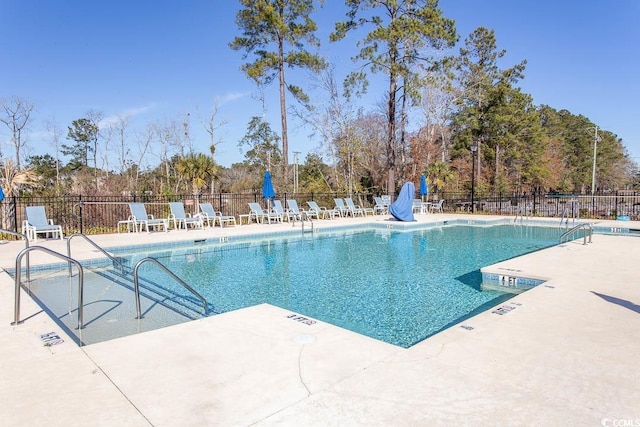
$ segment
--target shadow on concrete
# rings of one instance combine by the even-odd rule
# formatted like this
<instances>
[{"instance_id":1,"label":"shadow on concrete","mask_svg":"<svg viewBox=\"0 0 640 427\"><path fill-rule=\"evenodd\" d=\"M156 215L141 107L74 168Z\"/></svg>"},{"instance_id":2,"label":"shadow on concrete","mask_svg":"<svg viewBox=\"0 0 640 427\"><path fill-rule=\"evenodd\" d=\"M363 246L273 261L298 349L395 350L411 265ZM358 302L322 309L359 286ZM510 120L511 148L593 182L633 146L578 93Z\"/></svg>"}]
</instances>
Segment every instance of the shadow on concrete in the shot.
<instances>
[{"instance_id":1,"label":"shadow on concrete","mask_svg":"<svg viewBox=\"0 0 640 427\"><path fill-rule=\"evenodd\" d=\"M640 314L640 306L630 301L611 296L597 293L592 291L592 293L600 297L606 301L615 304L619 305Z\"/></svg>"}]
</instances>

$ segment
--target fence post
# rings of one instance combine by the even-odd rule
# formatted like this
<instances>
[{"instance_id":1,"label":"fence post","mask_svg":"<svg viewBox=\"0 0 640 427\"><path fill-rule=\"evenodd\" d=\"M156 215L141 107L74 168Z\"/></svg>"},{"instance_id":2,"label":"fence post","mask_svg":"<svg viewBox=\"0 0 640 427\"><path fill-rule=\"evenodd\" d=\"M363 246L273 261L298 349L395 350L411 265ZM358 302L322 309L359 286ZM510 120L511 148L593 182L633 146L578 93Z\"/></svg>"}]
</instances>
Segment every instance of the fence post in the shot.
<instances>
[{"instance_id":1,"label":"fence post","mask_svg":"<svg viewBox=\"0 0 640 427\"><path fill-rule=\"evenodd\" d=\"M82 195L79 195L79 203L80 229L80 233L83 234L83 210L82 199Z\"/></svg>"},{"instance_id":2,"label":"fence post","mask_svg":"<svg viewBox=\"0 0 640 427\"><path fill-rule=\"evenodd\" d=\"M13 218L14 230L12 231L18 232L18 228L17 211L17 206L16 197L14 194L11 199L11 203L13 207Z\"/></svg>"}]
</instances>

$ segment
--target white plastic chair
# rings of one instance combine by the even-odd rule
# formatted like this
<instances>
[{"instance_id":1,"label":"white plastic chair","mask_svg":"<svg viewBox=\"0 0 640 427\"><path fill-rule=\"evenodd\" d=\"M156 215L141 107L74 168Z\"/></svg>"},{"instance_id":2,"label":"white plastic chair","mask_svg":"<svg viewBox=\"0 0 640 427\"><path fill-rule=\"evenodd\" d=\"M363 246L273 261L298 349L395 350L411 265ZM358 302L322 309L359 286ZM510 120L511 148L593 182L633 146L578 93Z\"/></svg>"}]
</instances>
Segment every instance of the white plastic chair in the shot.
<instances>
[{"instance_id":1,"label":"white plastic chair","mask_svg":"<svg viewBox=\"0 0 640 427\"><path fill-rule=\"evenodd\" d=\"M145 227L147 232L150 232L150 227L156 228L159 227L163 227L165 232L168 232L168 219L155 219L152 215L148 215L145 207L143 203L129 203L129 207L131 212L130 220L133 222L135 231L142 231Z\"/></svg>"},{"instance_id":2,"label":"white plastic chair","mask_svg":"<svg viewBox=\"0 0 640 427\"><path fill-rule=\"evenodd\" d=\"M348 209L353 212L353 215L361 214L362 216L366 216L367 213L374 214L374 210L371 208L366 208L359 205L355 205L355 204L352 199L353 198L345 198L344 200Z\"/></svg>"},{"instance_id":3,"label":"white plastic chair","mask_svg":"<svg viewBox=\"0 0 640 427\"><path fill-rule=\"evenodd\" d=\"M327 216L331 219L334 219L336 214L340 214L334 209L330 210L325 207L321 207L314 201L308 201L307 203L310 208L310 212L315 213L319 219L320 215L325 220Z\"/></svg>"},{"instance_id":4,"label":"white plastic chair","mask_svg":"<svg viewBox=\"0 0 640 427\"><path fill-rule=\"evenodd\" d=\"M217 221L222 229L225 223L230 224L237 225L235 216L228 215L224 215L220 212L216 212L213 207L211 203L200 203L199 206L201 213L201 215L208 225L211 225L212 221L214 228Z\"/></svg>"},{"instance_id":5,"label":"white plastic chair","mask_svg":"<svg viewBox=\"0 0 640 427\"><path fill-rule=\"evenodd\" d=\"M319 216L318 212L309 210L300 209L298 205L296 200L292 199L288 199L287 202L290 212L295 215L299 219L307 219L312 220L313 216L314 217L319 220Z\"/></svg>"},{"instance_id":6,"label":"white plastic chair","mask_svg":"<svg viewBox=\"0 0 640 427\"><path fill-rule=\"evenodd\" d=\"M344 217L350 214L354 213L348 209L347 208L342 198L334 198L335 207L334 210L335 211L340 215L338 216Z\"/></svg>"},{"instance_id":7,"label":"white plastic chair","mask_svg":"<svg viewBox=\"0 0 640 427\"><path fill-rule=\"evenodd\" d=\"M277 222L282 222L282 215L275 213L268 212L264 212L261 207L258 203L248 203L250 210L249 216L249 220L254 217L256 218L256 222L264 223L264 221L266 218L269 224L273 220Z\"/></svg>"},{"instance_id":8,"label":"white plastic chair","mask_svg":"<svg viewBox=\"0 0 640 427\"><path fill-rule=\"evenodd\" d=\"M37 241L37 234L51 234L55 238L64 239L62 229L60 225L55 225L52 219L47 219L47 218L44 206L30 206L25 208L25 214L26 218L23 222L22 229L22 233L27 236L28 240Z\"/></svg>"},{"instance_id":9,"label":"white plastic chair","mask_svg":"<svg viewBox=\"0 0 640 427\"><path fill-rule=\"evenodd\" d=\"M441 213L443 213L443 203L444 199L441 199L437 202L432 202L429 207L431 213L432 212L437 211Z\"/></svg>"},{"instance_id":10,"label":"white plastic chair","mask_svg":"<svg viewBox=\"0 0 640 427\"><path fill-rule=\"evenodd\" d=\"M272 213L274 213L280 216L284 221L285 217L289 222L291 218L300 218L288 210L285 210L280 200L273 200L273 204Z\"/></svg>"},{"instance_id":11,"label":"white plastic chair","mask_svg":"<svg viewBox=\"0 0 640 427\"><path fill-rule=\"evenodd\" d=\"M168 219L169 221L173 220L175 230L184 226L185 230L188 230L189 226L202 229L204 228L204 223L202 217L198 216L191 216L185 213L184 206L182 202L170 202L169 204L171 212Z\"/></svg>"},{"instance_id":12,"label":"white plastic chair","mask_svg":"<svg viewBox=\"0 0 640 427\"><path fill-rule=\"evenodd\" d=\"M381 197L374 197L375 206L374 207L374 213L377 214L387 214L388 212L388 205L385 205Z\"/></svg>"}]
</instances>

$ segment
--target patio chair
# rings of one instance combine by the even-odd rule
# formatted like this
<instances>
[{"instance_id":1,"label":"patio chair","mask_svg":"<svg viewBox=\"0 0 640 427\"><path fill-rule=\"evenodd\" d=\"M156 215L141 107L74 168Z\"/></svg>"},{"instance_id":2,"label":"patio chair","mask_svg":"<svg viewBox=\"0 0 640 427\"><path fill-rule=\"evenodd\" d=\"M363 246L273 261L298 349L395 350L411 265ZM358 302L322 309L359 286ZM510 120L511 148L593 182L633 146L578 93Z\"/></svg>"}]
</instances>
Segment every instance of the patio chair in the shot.
<instances>
[{"instance_id":1,"label":"patio chair","mask_svg":"<svg viewBox=\"0 0 640 427\"><path fill-rule=\"evenodd\" d=\"M350 214L352 213L352 212L348 210L343 199L341 198L335 198L333 199L335 204L334 210L338 213L340 217L345 217Z\"/></svg>"},{"instance_id":2,"label":"patio chair","mask_svg":"<svg viewBox=\"0 0 640 427\"><path fill-rule=\"evenodd\" d=\"M44 206L30 206L25 208L25 214L26 218L23 222L22 229L22 233L26 235L28 240L37 241L37 235L39 234L52 235L52 237L57 238L64 239L62 229L60 225L55 225L52 219L47 219L45 208Z\"/></svg>"},{"instance_id":3,"label":"patio chair","mask_svg":"<svg viewBox=\"0 0 640 427\"><path fill-rule=\"evenodd\" d=\"M279 200L273 200L273 206L271 212L280 215L283 220L286 218L287 221L290 221L291 219L296 217L296 215L292 213L287 209L284 208L281 201Z\"/></svg>"},{"instance_id":4,"label":"patio chair","mask_svg":"<svg viewBox=\"0 0 640 427\"><path fill-rule=\"evenodd\" d=\"M374 210L371 208L367 208L360 206L362 205L357 205L353 202L352 198L345 198L344 200L348 209L352 212L353 212L354 217L356 214L360 214L365 217L369 212L372 216L374 214Z\"/></svg>"},{"instance_id":5,"label":"patio chair","mask_svg":"<svg viewBox=\"0 0 640 427\"><path fill-rule=\"evenodd\" d=\"M424 214L428 213L431 205L429 202L423 202L422 200L418 199L414 199L412 205L412 207L413 213L417 213Z\"/></svg>"},{"instance_id":6,"label":"patio chair","mask_svg":"<svg viewBox=\"0 0 640 427\"><path fill-rule=\"evenodd\" d=\"M190 226L193 228L197 228L204 229L204 223L202 217L198 216L193 216L185 213L184 204L181 202L170 202L169 204L171 212L168 219L169 223L173 219L174 229L182 228L183 225L186 231Z\"/></svg>"},{"instance_id":7,"label":"patio chair","mask_svg":"<svg viewBox=\"0 0 640 427\"><path fill-rule=\"evenodd\" d=\"M443 213L443 203L444 199L440 199L439 201L430 203L429 208L430 212L439 211L437 212Z\"/></svg>"},{"instance_id":8,"label":"patio chair","mask_svg":"<svg viewBox=\"0 0 640 427\"><path fill-rule=\"evenodd\" d=\"M374 197L375 206L374 207L374 214L388 214L388 205L386 205L383 201L381 197Z\"/></svg>"},{"instance_id":9,"label":"patio chair","mask_svg":"<svg viewBox=\"0 0 640 427\"><path fill-rule=\"evenodd\" d=\"M298 219L302 220L307 219L311 220L314 218L319 219L319 215L316 211L300 209L298 205L296 200L292 199L288 199L287 202L289 209L292 214L296 215Z\"/></svg>"},{"instance_id":10,"label":"patio chair","mask_svg":"<svg viewBox=\"0 0 640 427\"><path fill-rule=\"evenodd\" d=\"M230 224L237 225L235 216L229 215L224 215L220 212L216 212L213 207L211 203L199 203L200 215L203 219L210 227L212 222L214 227L217 221L222 229L225 223Z\"/></svg>"},{"instance_id":11,"label":"patio chair","mask_svg":"<svg viewBox=\"0 0 640 427\"><path fill-rule=\"evenodd\" d=\"M334 209L330 210L325 207L321 207L314 201L307 201L307 205L310 207L309 212L315 213L319 218L321 217L325 220L327 216L331 219L334 219L336 214L340 214Z\"/></svg>"},{"instance_id":12,"label":"patio chair","mask_svg":"<svg viewBox=\"0 0 640 427\"><path fill-rule=\"evenodd\" d=\"M147 213L144 203L129 203L131 214L130 220L133 222L134 230L141 231L145 228L148 233L151 228L163 227L165 232L168 232L168 219L157 219L152 215L147 214Z\"/></svg>"},{"instance_id":13,"label":"patio chair","mask_svg":"<svg viewBox=\"0 0 640 427\"><path fill-rule=\"evenodd\" d=\"M256 218L256 222L263 223L265 219L267 220L270 225L272 220L278 222L282 222L282 215L276 213L263 211L261 207L258 203L248 203L250 209L249 218L250 222L252 218Z\"/></svg>"}]
</instances>

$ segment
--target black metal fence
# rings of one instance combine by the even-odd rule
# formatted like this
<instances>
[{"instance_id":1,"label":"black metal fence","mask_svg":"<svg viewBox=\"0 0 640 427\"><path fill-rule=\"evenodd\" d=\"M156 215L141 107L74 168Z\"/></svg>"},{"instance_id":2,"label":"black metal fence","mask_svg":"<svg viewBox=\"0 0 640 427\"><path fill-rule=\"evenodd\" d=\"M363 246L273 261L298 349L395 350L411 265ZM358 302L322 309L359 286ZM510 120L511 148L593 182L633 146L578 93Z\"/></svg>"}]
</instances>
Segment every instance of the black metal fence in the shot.
<instances>
[{"instance_id":1,"label":"black metal fence","mask_svg":"<svg viewBox=\"0 0 640 427\"><path fill-rule=\"evenodd\" d=\"M249 213L248 202L257 202L267 206L259 193L241 194L220 193L212 195L180 195L169 197L153 195L134 195L129 197L107 196L15 197L8 197L1 204L2 228L21 233L26 206L44 206L48 217L61 226L66 234L81 232L87 234L113 233L117 230L118 222L127 219L130 215L128 204L134 202L145 203L148 213L158 218L167 218L170 212L168 202L180 201L184 203L186 212L197 213L199 203L207 202L212 204L215 210L227 215L237 216ZM595 196L539 194L519 195L494 194L474 197L474 209L472 209L470 194L448 192L427 196L428 202L443 199L443 211L448 212L460 212L505 215L525 214L535 216L615 219L624 215L631 219L640 219L640 192L622 192ZM316 201L321 207L334 208L333 198L348 196L340 193L287 193L277 195L284 202L288 199L296 199L301 207L305 207L307 201ZM364 207L374 206L373 194L361 194L353 195L354 202Z\"/></svg>"}]
</instances>

